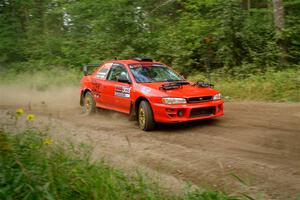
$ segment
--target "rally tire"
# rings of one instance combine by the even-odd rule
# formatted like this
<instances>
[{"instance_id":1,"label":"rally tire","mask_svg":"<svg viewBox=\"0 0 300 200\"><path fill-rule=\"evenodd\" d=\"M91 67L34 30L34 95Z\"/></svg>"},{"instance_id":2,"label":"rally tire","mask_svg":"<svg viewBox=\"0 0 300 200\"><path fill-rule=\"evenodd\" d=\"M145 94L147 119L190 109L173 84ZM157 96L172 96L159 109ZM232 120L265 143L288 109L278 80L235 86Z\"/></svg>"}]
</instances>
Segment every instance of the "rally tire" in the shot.
<instances>
[{"instance_id":1,"label":"rally tire","mask_svg":"<svg viewBox=\"0 0 300 200\"><path fill-rule=\"evenodd\" d=\"M83 112L88 115L91 115L95 113L96 111L96 104L94 99L91 93L92 92L87 92L85 95L83 103Z\"/></svg>"},{"instance_id":2,"label":"rally tire","mask_svg":"<svg viewBox=\"0 0 300 200\"><path fill-rule=\"evenodd\" d=\"M153 113L150 105L149 102L145 101L142 101L139 106L138 113L138 123L140 128L145 131L149 131L154 129L155 123L153 116Z\"/></svg>"}]
</instances>

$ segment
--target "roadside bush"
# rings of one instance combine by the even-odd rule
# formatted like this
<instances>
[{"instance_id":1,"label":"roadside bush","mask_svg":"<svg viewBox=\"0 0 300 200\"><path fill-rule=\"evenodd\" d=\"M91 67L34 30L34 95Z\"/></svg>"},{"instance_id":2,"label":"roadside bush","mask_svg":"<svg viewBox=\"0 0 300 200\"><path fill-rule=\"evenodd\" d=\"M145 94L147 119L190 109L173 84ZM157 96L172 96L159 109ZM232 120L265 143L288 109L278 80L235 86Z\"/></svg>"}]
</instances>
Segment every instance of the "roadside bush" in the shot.
<instances>
[{"instance_id":1,"label":"roadside bush","mask_svg":"<svg viewBox=\"0 0 300 200\"><path fill-rule=\"evenodd\" d=\"M231 76L227 76L223 73L219 74L212 74L212 82L215 86L215 88L221 91L225 99L240 100L266 101L285 102L300 102L300 70L294 70L288 69L285 71L281 71L277 72L273 71L268 71L262 74L253 74L243 78ZM188 78L191 80L198 80L199 75L197 74Z\"/></svg>"}]
</instances>

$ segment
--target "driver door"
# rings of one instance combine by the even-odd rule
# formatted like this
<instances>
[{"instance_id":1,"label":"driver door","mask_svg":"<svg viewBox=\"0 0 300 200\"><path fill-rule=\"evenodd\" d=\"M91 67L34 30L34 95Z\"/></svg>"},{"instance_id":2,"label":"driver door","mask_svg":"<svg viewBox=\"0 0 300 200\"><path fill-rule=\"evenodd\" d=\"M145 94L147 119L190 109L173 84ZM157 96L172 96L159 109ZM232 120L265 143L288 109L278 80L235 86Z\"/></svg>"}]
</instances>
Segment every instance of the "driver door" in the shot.
<instances>
[{"instance_id":1,"label":"driver door","mask_svg":"<svg viewBox=\"0 0 300 200\"><path fill-rule=\"evenodd\" d=\"M105 81L103 81L103 100L105 101L105 105L107 108L115 110L121 112L128 113L130 112L131 94L131 84L129 83L119 82L118 79L121 75L124 76L124 75L128 77L128 81L130 78L128 74L128 72L124 65L118 63L114 63L111 67Z\"/></svg>"}]
</instances>

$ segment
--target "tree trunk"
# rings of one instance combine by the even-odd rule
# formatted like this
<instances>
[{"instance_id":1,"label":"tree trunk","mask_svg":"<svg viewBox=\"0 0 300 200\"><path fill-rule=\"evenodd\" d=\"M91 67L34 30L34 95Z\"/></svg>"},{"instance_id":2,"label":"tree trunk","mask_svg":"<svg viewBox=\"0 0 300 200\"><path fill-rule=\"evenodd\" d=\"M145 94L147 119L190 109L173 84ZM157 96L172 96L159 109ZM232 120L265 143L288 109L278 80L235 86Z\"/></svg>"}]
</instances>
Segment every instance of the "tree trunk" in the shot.
<instances>
[{"instance_id":1,"label":"tree trunk","mask_svg":"<svg viewBox=\"0 0 300 200\"><path fill-rule=\"evenodd\" d=\"M284 9L282 0L273 0L273 8L274 20L274 24L277 31L282 31L283 27L284 29L285 24L284 13Z\"/></svg>"},{"instance_id":2,"label":"tree trunk","mask_svg":"<svg viewBox=\"0 0 300 200\"><path fill-rule=\"evenodd\" d=\"M274 23L276 31L279 37L278 37L279 39L277 41L281 54L279 59L280 64L286 64L287 60L286 59L287 51L287 47L286 47L282 32L285 26L285 20L284 11L283 0L272 0L273 4L273 11Z\"/></svg>"},{"instance_id":3,"label":"tree trunk","mask_svg":"<svg viewBox=\"0 0 300 200\"><path fill-rule=\"evenodd\" d=\"M250 13L251 5L251 0L247 0L247 9Z\"/></svg>"},{"instance_id":4,"label":"tree trunk","mask_svg":"<svg viewBox=\"0 0 300 200\"><path fill-rule=\"evenodd\" d=\"M251 4L251 0L243 0L242 4L244 9L248 11L249 15L250 14Z\"/></svg>"}]
</instances>

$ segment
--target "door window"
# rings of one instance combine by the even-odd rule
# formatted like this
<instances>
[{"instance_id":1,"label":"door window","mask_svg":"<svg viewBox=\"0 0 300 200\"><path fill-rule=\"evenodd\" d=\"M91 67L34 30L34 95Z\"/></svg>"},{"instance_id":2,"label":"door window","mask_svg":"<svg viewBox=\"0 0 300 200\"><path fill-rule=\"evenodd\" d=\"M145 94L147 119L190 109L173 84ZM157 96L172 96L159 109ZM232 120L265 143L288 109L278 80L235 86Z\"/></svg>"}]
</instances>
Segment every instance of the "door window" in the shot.
<instances>
[{"instance_id":1,"label":"door window","mask_svg":"<svg viewBox=\"0 0 300 200\"><path fill-rule=\"evenodd\" d=\"M104 66L102 67L101 68L98 72L97 71L96 78L103 79L105 79L107 74L109 70L112 65L112 63L108 63L104 64Z\"/></svg>"},{"instance_id":2,"label":"door window","mask_svg":"<svg viewBox=\"0 0 300 200\"><path fill-rule=\"evenodd\" d=\"M119 64L113 64L113 66L112 66L110 71L107 77L107 80L116 81L118 81L118 78L121 76L126 76L128 79L129 81L129 76L127 71L126 69L123 65Z\"/></svg>"}]
</instances>

